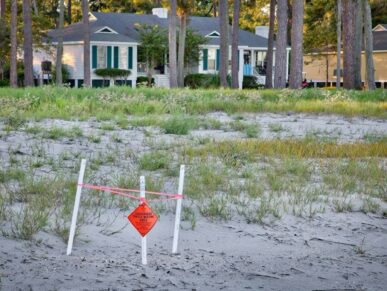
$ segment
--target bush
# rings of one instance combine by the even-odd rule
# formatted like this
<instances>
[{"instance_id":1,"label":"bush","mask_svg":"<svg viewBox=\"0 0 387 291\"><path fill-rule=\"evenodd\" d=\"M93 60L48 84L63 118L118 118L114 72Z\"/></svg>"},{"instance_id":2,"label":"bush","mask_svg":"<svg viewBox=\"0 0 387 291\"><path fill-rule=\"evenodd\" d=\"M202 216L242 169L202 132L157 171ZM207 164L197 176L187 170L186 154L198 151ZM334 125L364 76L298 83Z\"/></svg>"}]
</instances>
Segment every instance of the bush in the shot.
<instances>
[{"instance_id":1,"label":"bush","mask_svg":"<svg viewBox=\"0 0 387 291\"><path fill-rule=\"evenodd\" d=\"M68 65L64 64L62 64L62 83L67 83L70 78L70 74L69 70ZM55 84L56 80L56 69L54 66L52 69L52 80Z\"/></svg>"},{"instance_id":2,"label":"bush","mask_svg":"<svg viewBox=\"0 0 387 291\"><path fill-rule=\"evenodd\" d=\"M186 84L184 85L193 89L204 88L218 88L220 85L220 79L219 75L215 74L190 74L185 77L184 84ZM231 80L230 76L227 77L228 82L229 86L231 84Z\"/></svg>"},{"instance_id":3,"label":"bush","mask_svg":"<svg viewBox=\"0 0 387 291\"><path fill-rule=\"evenodd\" d=\"M242 88L245 89L259 89L265 87L262 85L257 83L256 78L257 77L251 76L244 76L243 79Z\"/></svg>"},{"instance_id":4,"label":"bush","mask_svg":"<svg viewBox=\"0 0 387 291\"><path fill-rule=\"evenodd\" d=\"M190 130L197 128L198 128L198 125L197 120L191 117L183 116L176 116L166 120L161 124L161 128L163 128L165 133L168 134L184 135L188 134Z\"/></svg>"},{"instance_id":5,"label":"bush","mask_svg":"<svg viewBox=\"0 0 387 291\"><path fill-rule=\"evenodd\" d=\"M10 81L7 79L3 79L5 80L0 80L0 87L6 87L10 86Z\"/></svg>"},{"instance_id":6,"label":"bush","mask_svg":"<svg viewBox=\"0 0 387 291\"><path fill-rule=\"evenodd\" d=\"M124 79L128 77L131 73L131 71L129 70L114 68L99 68L101 69L97 69L94 71L96 75L101 77L104 78L114 78L112 79L120 78Z\"/></svg>"},{"instance_id":7,"label":"bush","mask_svg":"<svg viewBox=\"0 0 387 291\"><path fill-rule=\"evenodd\" d=\"M139 76L138 78L137 76L136 82L137 86L139 84L143 84L143 83L147 84L148 80L148 77L144 76ZM154 78L151 79L151 84L153 85L155 82Z\"/></svg>"}]
</instances>

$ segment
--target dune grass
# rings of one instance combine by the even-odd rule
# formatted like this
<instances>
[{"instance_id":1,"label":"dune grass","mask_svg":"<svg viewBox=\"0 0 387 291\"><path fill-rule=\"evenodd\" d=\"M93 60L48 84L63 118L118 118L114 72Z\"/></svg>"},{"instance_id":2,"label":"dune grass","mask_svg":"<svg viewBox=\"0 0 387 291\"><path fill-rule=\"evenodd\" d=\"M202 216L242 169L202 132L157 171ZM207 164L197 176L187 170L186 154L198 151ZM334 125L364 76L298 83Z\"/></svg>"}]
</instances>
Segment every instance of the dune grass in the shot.
<instances>
[{"instance_id":1,"label":"dune grass","mask_svg":"<svg viewBox=\"0 0 387 291\"><path fill-rule=\"evenodd\" d=\"M311 89L305 90L221 90L201 90L177 89L173 90L150 88L142 88L134 89L126 88L82 89L59 88L47 86L48 87L21 89L0 88L0 117L5 118L11 126L16 126L26 119L56 118L67 119L86 119L92 117L96 117L100 120L114 119L121 120L124 115L134 115L143 116L151 114L183 114L198 115L216 111L221 111L229 113L258 112L284 112L329 113L350 116L360 115L387 118L387 97L384 90L377 90L373 92L362 92L352 91Z\"/></svg>"}]
</instances>

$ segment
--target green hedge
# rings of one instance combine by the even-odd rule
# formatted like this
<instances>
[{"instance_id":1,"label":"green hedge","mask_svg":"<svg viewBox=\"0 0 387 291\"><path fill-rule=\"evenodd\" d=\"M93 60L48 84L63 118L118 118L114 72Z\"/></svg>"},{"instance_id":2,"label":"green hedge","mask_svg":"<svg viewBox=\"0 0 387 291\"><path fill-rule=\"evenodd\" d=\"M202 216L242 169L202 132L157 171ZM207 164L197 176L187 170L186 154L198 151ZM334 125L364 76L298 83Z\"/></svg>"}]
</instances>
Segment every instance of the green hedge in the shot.
<instances>
[{"instance_id":1,"label":"green hedge","mask_svg":"<svg viewBox=\"0 0 387 291\"><path fill-rule=\"evenodd\" d=\"M95 74L101 77L105 78L109 77L110 78L124 78L128 77L131 73L131 71L129 70L114 68L102 68L94 70Z\"/></svg>"},{"instance_id":2,"label":"green hedge","mask_svg":"<svg viewBox=\"0 0 387 291\"><path fill-rule=\"evenodd\" d=\"M136 83L136 84L145 83L149 82L148 81L148 77L144 76L139 76L138 78L137 76ZM151 84L154 84L155 83L154 78L151 79Z\"/></svg>"},{"instance_id":3,"label":"green hedge","mask_svg":"<svg viewBox=\"0 0 387 291\"><path fill-rule=\"evenodd\" d=\"M252 76L244 76L243 79L242 88L247 89L257 89L264 88L264 85L260 84L259 85L256 81L256 77Z\"/></svg>"},{"instance_id":4,"label":"green hedge","mask_svg":"<svg viewBox=\"0 0 387 291\"><path fill-rule=\"evenodd\" d=\"M204 88L218 88L220 85L220 79L219 75L215 74L202 74L196 73L198 74L190 74L185 77L184 82L185 86L189 87L193 89ZM231 80L230 76L227 76L228 83L229 85L231 84Z\"/></svg>"}]
</instances>

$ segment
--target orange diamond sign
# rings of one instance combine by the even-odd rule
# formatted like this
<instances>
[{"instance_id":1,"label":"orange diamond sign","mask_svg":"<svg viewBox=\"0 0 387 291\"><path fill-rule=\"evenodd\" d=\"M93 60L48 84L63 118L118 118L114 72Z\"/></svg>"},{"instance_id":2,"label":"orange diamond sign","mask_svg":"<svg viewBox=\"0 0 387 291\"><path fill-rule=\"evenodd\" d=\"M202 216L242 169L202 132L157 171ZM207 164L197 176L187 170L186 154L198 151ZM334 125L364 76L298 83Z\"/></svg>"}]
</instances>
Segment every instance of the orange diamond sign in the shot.
<instances>
[{"instance_id":1,"label":"orange diamond sign","mask_svg":"<svg viewBox=\"0 0 387 291\"><path fill-rule=\"evenodd\" d=\"M128 218L131 223L143 237L153 228L157 221L157 217L156 215L152 210L146 203L142 203L130 214L129 214Z\"/></svg>"}]
</instances>

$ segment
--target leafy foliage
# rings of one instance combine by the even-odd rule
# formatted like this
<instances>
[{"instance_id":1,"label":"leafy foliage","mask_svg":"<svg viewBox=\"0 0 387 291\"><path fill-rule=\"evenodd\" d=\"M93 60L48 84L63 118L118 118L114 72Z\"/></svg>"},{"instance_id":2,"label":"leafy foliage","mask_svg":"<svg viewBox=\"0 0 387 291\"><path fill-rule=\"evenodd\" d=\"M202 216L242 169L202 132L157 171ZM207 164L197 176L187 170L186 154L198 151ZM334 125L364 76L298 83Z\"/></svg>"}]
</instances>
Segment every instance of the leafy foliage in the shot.
<instances>
[{"instance_id":1,"label":"leafy foliage","mask_svg":"<svg viewBox=\"0 0 387 291\"><path fill-rule=\"evenodd\" d=\"M101 69L97 69L94 71L96 75L101 76L99 77L107 78L107 77L115 79L116 78L126 78L130 75L131 71L129 70L114 68L99 68Z\"/></svg>"}]
</instances>

